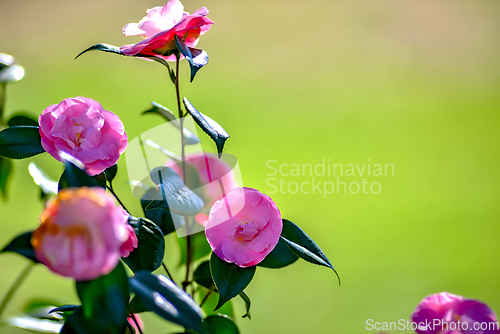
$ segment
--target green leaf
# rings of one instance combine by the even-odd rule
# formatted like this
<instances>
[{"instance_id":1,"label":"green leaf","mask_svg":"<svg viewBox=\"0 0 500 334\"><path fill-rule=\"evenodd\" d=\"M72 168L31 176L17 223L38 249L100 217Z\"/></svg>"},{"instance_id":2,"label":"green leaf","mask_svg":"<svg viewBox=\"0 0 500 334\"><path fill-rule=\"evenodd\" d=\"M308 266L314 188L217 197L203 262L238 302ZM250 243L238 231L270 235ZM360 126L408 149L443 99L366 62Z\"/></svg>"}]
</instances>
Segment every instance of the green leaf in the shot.
<instances>
[{"instance_id":1,"label":"green leaf","mask_svg":"<svg viewBox=\"0 0 500 334\"><path fill-rule=\"evenodd\" d=\"M104 334L117 333L121 334L125 328L118 328L112 325L103 325L101 320L99 322L95 319L87 319L84 315L82 307L79 307L67 318L65 322L63 327L60 332L62 334Z\"/></svg>"},{"instance_id":2,"label":"green leaf","mask_svg":"<svg viewBox=\"0 0 500 334\"><path fill-rule=\"evenodd\" d=\"M182 226L184 223L184 218L167 210L161 209L156 209L146 210L146 208L151 202L150 198L154 198L157 192L155 188L151 188L146 192L141 200L141 204L145 217L155 223L161 230L164 236L166 236L176 230L176 226Z\"/></svg>"},{"instance_id":3,"label":"green leaf","mask_svg":"<svg viewBox=\"0 0 500 334\"><path fill-rule=\"evenodd\" d=\"M193 216L200 212L204 204L202 200L185 185L177 173L172 169L168 167L157 167L151 171L151 178L154 183L158 185L158 193L154 201L149 204L146 210L155 209L165 209L177 214L184 216Z\"/></svg>"},{"instance_id":4,"label":"green leaf","mask_svg":"<svg viewBox=\"0 0 500 334\"><path fill-rule=\"evenodd\" d=\"M236 296L246 288L251 281L256 271L256 266L244 268L238 266L232 263L229 263L222 260L213 252L210 261L210 269L216 286L219 292L219 301L216 310L225 303Z\"/></svg>"},{"instance_id":5,"label":"green leaf","mask_svg":"<svg viewBox=\"0 0 500 334\"><path fill-rule=\"evenodd\" d=\"M201 306L206 316L213 315L222 314L227 315L232 318L234 318L234 311L232 302L230 301L221 306L220 308L214 311L218 303L219 298L217 293L211 293L208 297L203 305ZM206 289L202 288L198 290L200 296L200 300L203 300L208 292Z\"/></svg>"},{"instance_id":6,"label":"green leaf","mask_svg":"<svg viewBox=\"0 0 500 334\"><path fill-rule=\"evenodd\" d=\"M132 290L148 309L165 319L189 329L196 331L200 334L204 332L202 320L202 312L199 306L193 301L189 295L165 277L160 275L156 276L146 272L138 272L134 277L130 278L130 285Z\"/></svg>"},{"instance_id":7,"label":"green leaf","mask_svg":"<svg viewBox=\"0 0 500 334\"><path fill-rule=\"evenodd\" d=\"M183 98L183 102L187 110L201 129L215 142L220 159L222 154L224 145L226 141L229 137L228 133L216 122L207 116L201 113L191 104L187 98Z\"/></svg>"},{"instance_id":8,"label":"green leaf","mask_svg":"<svg viewBox=\"0 0 500 334\"><path fill-rule=\"evenodd\" d=\"M69 304L67 305L63 305L59 307L53 309L48 313L65 313L74 312L77 308L81 307L81 305L77 305Z\"/></svg>"},{"instance_id":9,"label":"green leaf","mask_svg":"<svg viewBox=\"0 0 500 334\"><path fill-rule=\"evenodd\" d=\"M14 252L23 256L27 258L35 263L39 262L36 257L33 247L31 243L32 232L26 232L16 237L6 246L0 252Z\"/></svg>"},{"instance_id":10,"label":"green leaf","mask_svg":"<svg viewBox=\"0 0 500 334\"><path fill-rule=\"evenodd\" d=\"M103 43L99 43L92 46L83 51L75 57L75 59L79 57L83 54L89 51L95 50L112 53L124 56L129 56L120 51L120 47L115 46ZM146 58L157 62L165 66L169 70L169 74L171 72L170 67L167 61L166 61L162 58L154 56L142 54L137 54L130 57L142 58Z\"/></svg>"},{"instance_id":11,"label":"green leaf","mask_svg":"<svg viewBox=\"0 0 500 334\"><path fill-rule=\"evenodd\" d=\"M41 139L38 126L13 126L0 131L0 156L12 159L24 159L45 152L45 151L41 145Z\"/></svg>"},{"instance_id":12,"label":"green leaf","mask_svg":"<svg viewBox=\"0 0 500 334\"><path fill-rule=\"evenodd\" d=\"M134 273L141 270L154 271L162 265L165 249L165 242L163 233L157 225L149 220L148 219L129 216L128 222L134 229L138 239L138 247L131 252L129 256L122 259Z\"/></svg>"},{"instance_id":13,"label":"green leaf","mask_svg":"<svg viewBox=\"0 0 500 334\"><path fill-rule=\"evenodd\" d=\"M45 195L54 194L58 194L58 183L47 176L42 170L38 168L35 163L31 162L28 167L29 173L33 179L34 183L38 186Z\"/></svg>"},{"instance_id":14,"label":"green leaf","mask_svg":"<svg viewBox=\"0 0 500 334\"><path fill-rule=\"evenodd\" d=\"M189 63L191 69L191 73L190 82L193 81L196 74L203 66L207 65L209 60L208 55L205 51L198 49L192 48L187 46L182 39L175 35L175 42L178 49L186 59Z\"/></svg>"},{"instance_id":15,"label":"green leaf","mask_svg":"<svg viewBox=\"0 0 500 334\"><path fill-rule=\"evenodd\" d=\"M179 122L174 114L169 109L158 103L152 102L153 107L143 112L142 111L142 115L149 114L157 114L161 116L168 122L172 122L173 125L180 129ZM186 128L184 126L183 131L186 145L192 145L200 143L200 141L198 137Z\"/></svg>"},{"instance_id":16,"label":"green leaf","mask_svg":"<svg viewBox=\"0 0 500 334\"><path fill-rule=\"evenodd\" d=\"M74 157L64 152L60 152L61 159L65 166L65 170L61 176L59 183L59 190L70 187L95 187L99 186L105 188L102 183L102 176L91 176L87 173L83 163Z\"/></svg>"},{"instance_id":17,"label":"green leaf","mask_svg":"<svg viewBox=\"0 0 500 334\"><path fill-rule=\"evenodd\" d=\"M259 263L258 266L269 268L281 268L289 265L295 262L299 257L290 249L285 241L281 237L275 247L264 259L264 260Z\"/></svg>"},{"instance_id":18,"label":"green leaf","mask_svg":"<svg viewBox=\"0 0 500 334\"><path fill-rule=\"evenodd\" d=\"M2 196L3 199L7 199L7 186L12 170L13 165L11 160L6 158L0 157L0 192Z\"/></svg>"},{"instance_id":19,"label":"green leaf","mask_svg":"<svg viewBox=\"0 0 500 334\"><path fill-rule=\"evenodd\" d=\"M200 285L208 289L212 289L211 288L214 283L211 274L209 261L204 261L198 266L193 275L193 279ZM216 288L214 291L217 292Z\"/></svg>"},{"instance_id":20,"label":"green leaf","mask_svg":"<svg viewBox=\"0 0 500 334\"><path fill-rule=\"evenodd\" d=\"M328 259L324 253L316 243L301 229L295 224L289 220L283 219L283 228L281 237L296 254L301 258L311 263L331 268L336 274L340 284L340 278Z\"/></svg>"},{"instance_id":21,"label":"green leaf","mask_svg":"<svg viewBox=\"0 0 500 334\"><path fill-rule=\"evenodd\" d=\"M117 164L114 165L104 170L104 173L106 177L107 182L111 183L115 177L117 173L118 169Z\"/></svg>"},{"instance_id":22,"label":"green leaf","mask_svg":"<svg viewBox=\"0 0 500 334\"><path fill-rule=\"evenodd\" d=\"M238 328L231 318L227 316L223 315L211 315L204 319L204 325L210 334L238 334L240 333Z\"/></svg>"},{"instance_id":23,"label":"green leaf","mask_svg":"<svg viewBox=\"0 0 500 334\"><path fill-rule=\"evenodd\" d=\"M38 121L26 115L18 114L17 115L13 115L7 122L8 127L19 126L34 126L38 127Z\"/></svg>"},{"instance_id":24,"label":"green leaf","mask_svg":"<svg viewBox=\"0 0 500 334\"><path fill-rule=\"evenodd\" d=\"M250 311L251 303L250 299L244 291L243 291L239 293L239 295L243 300L245 302L246 310L246 314L243 315L242 318L249 317L247 318L251 319Z\"/></svg>"},{"instance_id":25,"label":"green leaf","mask_svg":"<svg viewBox=\"0 0 500 334\"><path fill-rule=\"evenodd\" d=\"M36 318L28 315L20 315L22 316L10 317L6 320L6 323L2 323L3 327L7 324L13 327L19 328L24 330L20 331L14 330L15 333L26 333L25 330L30 333L34 332L49 333L60 333L63 322L61 321L57 321L40 318ZM9 330L8 333L12 333Z\"/></svg>"},{"instance_id":26,"label":"green leaf","mask_svg":"<svg viewBox=\"0 0 500 334\"><path fill-rule=\"evenodd\" d=\"M115 269L106 275L90 281L80 281L76 282L76 289L82 304L83 317L89 322L108 327L110 332L118 334L122 333L127 323L127 317L128 315L127 308L130 297L128 278L122 264L119 262Z\"/></svg>"}]
</instances>

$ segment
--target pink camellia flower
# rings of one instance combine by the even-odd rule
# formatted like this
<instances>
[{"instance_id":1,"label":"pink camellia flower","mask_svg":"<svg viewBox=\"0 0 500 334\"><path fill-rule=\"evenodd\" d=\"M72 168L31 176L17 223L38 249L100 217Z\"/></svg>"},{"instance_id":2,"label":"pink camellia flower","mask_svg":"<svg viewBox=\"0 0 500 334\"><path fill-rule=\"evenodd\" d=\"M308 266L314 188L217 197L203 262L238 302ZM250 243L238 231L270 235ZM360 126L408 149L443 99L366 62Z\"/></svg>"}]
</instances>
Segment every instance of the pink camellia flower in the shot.
<instances>
[{"instance_id":1,"label":"pink camellia flower","mask_svg":"<svg viewBox=\"0 0 500 334\"><path fill-rule=\"evenodd\" d=\"M495 313L484 303L477 300L467 299L461 296L452 294L445 292L431 295L423 299L417 307L412 315L412 321L417 324L416 332L420 334L459 334L463 333L472 334L499 334L500 330Z\"/></svg>"},{"instance_id":2,"label":"pink camellia flower","mask_svg":"<svg viewBox=\"0 0 500 334\"><path fill-rule=\"evenodd\" d=\"M211 209L205 232L209 243L215 254L225 261L236 264L241 267L249 267L260 263L275 247L279 240L283 226L280 211L270 197L253 188L235 188L222 199L216 202Z\"/></svg>"},{"instance_id":3,"label":"pink camellia flower","mask_svg":"<svg viewBox=\"0 0 500 334\"><path fill-rule=\"evenodd\" d=\"M127 136L123 124L117 115L105 110L98 102L86 97L67 98L57 105L51 105L46 108L39 117L39 129L42 147L56 159L60 161L59 151L63 151L82 161L90 175L95 175L100 173L105 169L115 164L127 146Z\"/></svg>"},{"instance_id":4,"label":"pink camellia flower","mask_svg":"<svg viewBox=\"0 0 500 334\"><path fill-rule=\"evenodd\" d=\"M199 189L190 189L197 192L201 196L208 211L216 201L224 197L225 194L238 187L235 176L230 165L223 160L218 158L217 154L209 153L196 153L191 155L186 156L186 164L194 168L198 173L201 184ZM171 162L168 166L176 171L182 179L182 171L177 164ZM192 176L188 173L188 177Z\"/></svg>"},{"instance_id":5,"label":"pink camellia flower","mask_svg":"<svg viewBox=\"0 0 500 334\"><path fill-rule=\"evenodd\" d=\"M65 188L60 191L57 197L50 202L40 216L41 225L33 233L31 242L34 248L37 259L48 267L53 272L80 280L91 280L106 274L115 268L121 256L130 251L136 243L132 241L127 221L128 215L121 207L117 206L113 197L100 187Z\"/></svg>"},{"instance_id":6,"label":"pink camellia flower","mask_svg":"<svg viewBox=\"0 0 500 334\"><path fill-rule=\"evenodd\" d=\"M132 325L135 330L136 333L141 333L144 328L144 324L139 314L133 314L133 317L132 315L127 318L128 322ZM141 330L138 329L140 328ZM135 321L134 319L135 317Z\"/></svg>"},{"instance_id":7,"label":"pink camellia flower","mask_svg":"<svg viewBox=\"0 0 500 334\"><path fill-rule=\"evenodd\" d=\"M128 230L128 237L126 241L122 245L120 248L121 257L128 257L133 250L138 247L138 239L136 234L133 228L128 223L126 226Z\"/></svg>"},{"instance_id":8,"label":"pink camellia flower","mask_svg":"<svg viewBox=\"0 0 500 334\"><path fill-rule=\"evenodd\" d=\"M131 23L126 25L123 29L124 36L134 36L139 35L146 39L134 45L125 45L119 49L125 54L131 56L139 54L155 56L159 56L170 61L175 61L175 55L171 54L176 50L175 39L176 34L189 48L194 48L197 44L199 40L199 36L207 32L213 22L206 17L208 10L204 7L199 9L191 15L184 11L184 7L179 0L170 0L164 7L159 6L149 9L146 16L141 19L138 23Z\"/></svg>"}]
</instances>

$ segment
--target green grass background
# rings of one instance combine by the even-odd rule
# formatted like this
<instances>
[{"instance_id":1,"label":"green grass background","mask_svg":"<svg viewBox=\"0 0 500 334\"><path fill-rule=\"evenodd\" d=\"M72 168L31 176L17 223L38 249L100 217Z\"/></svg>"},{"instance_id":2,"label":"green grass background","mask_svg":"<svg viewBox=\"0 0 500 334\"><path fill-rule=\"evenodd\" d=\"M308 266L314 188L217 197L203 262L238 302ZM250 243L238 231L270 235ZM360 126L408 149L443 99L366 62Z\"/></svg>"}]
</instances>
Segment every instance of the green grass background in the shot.
<instances>
[{"instance_id":1,"label":"green grass background","mask_svg":"<svg viewBox=\"0 0 500 334\"><path fill-rule=\"evenodd\" d=\"M193 84L188 84L187 65L183 64L181 95L189 97L198 109L219 122L231 135L225 150L238 157L245 185L269 193L267 160L276 160L278 164L316 164L325 159L344 164L382 163L395 165L395 176L367 177L368 182L379 181L383 190L378 194L301 194L277 193L271 195L284 217L298 223L323 249L343 279L340 288L332 271L302 261L281 270L259 269L247 291L252 300L252 320L236 319L243 333L366 333L365 320L394 321L408 318L418 302L428 294L446 291L482 300L500 313L499 225L500 53L500 3L496 1L395 0L361 1L321 0L299 1L184 1L185 9L190 12L206 5L215 24L198 45L210 54L210 64L200 71ZM89 96L120 116L131 139L162 122L154 116L138 116L153 100L175 109L175 94L166 71L158 64L99 52L89 53L74 61L75 54L98 42L121 45L139 41L121 36L123 25L140 20L146 9L163 3L152 1L1 0L0 52L12 53L26 69L25 79L8 87L7 114L23 109L36 116L47 106L73 96ZM16 161L8 201L0 202L1 222L0 244L6 244L14 235L37 227L42 205L38 200L38 192L26 170L32 160L56 179L63 167L47 154L26 160ZM7 309L7 315L16 315L30 298L49 298L65 304L78 302L71 281L52 274L44 267L38 265ZM0 255L0 295L4 294L27 262L15 254ZM114 187L135 215L141 211L127 184L124 158ZM154 315L144 316L147 333L168 333L176 329ZM178 252L174 236L167 238L166 263L174 269ZM284 182L311 182L310 176L282 176ZM234 300L237 316L244 313L241 300ZM204 147L212 150L214 145L205 135ZM343 177L346 182L360 181L362 177ZM1 333L18 333L4 327Z\"/></svg>"}]
</instances>

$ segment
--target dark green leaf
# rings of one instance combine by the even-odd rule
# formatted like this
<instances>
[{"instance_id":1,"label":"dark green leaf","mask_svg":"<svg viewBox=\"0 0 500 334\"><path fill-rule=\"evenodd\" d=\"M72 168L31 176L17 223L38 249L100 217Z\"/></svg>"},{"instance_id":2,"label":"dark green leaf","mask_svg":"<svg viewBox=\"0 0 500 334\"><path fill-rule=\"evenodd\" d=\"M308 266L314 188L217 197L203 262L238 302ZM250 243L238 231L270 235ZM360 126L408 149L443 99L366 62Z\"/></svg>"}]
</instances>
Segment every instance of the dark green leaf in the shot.
<instances>
[{"instance_id":1,"label":"dark green leaf","mask_svg":"<svg viewBox=\"0 0 500 334\"><path fill-rule=\"evenodd\" d=\"M128 313L127 308L130 296L128 280L125 270L122 264L119 262L115 269L108 274L100 277L91 281L82 281L76 282L76 289L82 304L83 317L101 326L107 326L112 333L120 334L126 326Z\"/></svg>"},{"instance_id":2,"label":"dark green leaf","mask_svg":"<svg viewBox=\"0 0 500 334\"><path fill-rule=\"evenodd\" d=\"M161 209L156 209L146 210L146 208L151 202L150 198L154 198L157 192L155 188L151 188L146 192L141 200L141 205L146 218L154 222L161 230L165 237L176 230L176 226L182 226L184 223L184 218L167 210Z\"/></svg>"},{"instance_id":3,"label":"dark green leaf","mask_svg":"<svg viewBox=\"0 0 500 334\"><path fill-rule=\"evenodd\" d=\"M158 315L167 320L198 332L199 334L204 333L202 321L202 312L198 305L193 301L189 295L164 276L154 276L147 272L140 272L130 279L130 285L132 290L142 301L147 308Z\"/></svg>"},{"instance_id":4,"label":"dark green leaf","mask_svg":"<svg viewBox=\"0 0 500 334\"><path fill-rule=\"evenodd\" d=\"M159 227L148 219L129 216L129 223L135 230L138 240L138 247L131 252L129 256L122 259L134 273L141 270L153 271L160 267L164 258L165 245L164 236Z\"/></svg>"},{"instance_id":5,"label":"dark green leaf","mask_svg":"<svg viewBox=\"0 0 500 334\"><path fill-rule=\"evenodd\" d=\"M41 145L41 139L38 126L13 126L0 131L0 156L13 159L23 159L45 152L45 151Z\"/></svg>"},{"instance_id":6,"label":"dark green leaf","mask_svg":"<svg viewBox=\"0 0 500 334\"><path fill-rule=\"evenodd\" d=\"M118 171L117 164L114 165L104 170L105 175L108 182L111 183L115 177Z\"/></svg>"},{"instance_id":7,"label":"dark green leaf","mask_svg":"<svg viewBox=\"0 0 500 334\"><path fill-rule=\"evenodd\" d=\"M281 268L289 265L295 262L299 257L290 249L285 241L281 237L275 247L264 259L264 260L259 263L258 266L269 268Z\"/></svg>"},{"instance_id":8,"label":"dark green leaf","mask_svg":"<svg viewBox=\"0 0 500 334\"><path fill-rule=\"evenodd\" d=\"M111 334L109 333L117 334L121 334L125 328L118 328L114 325L105 325L97 319L88 319L84 316L82 307L79 307L67 318L62 329L60 333L63 334Z\"/></svg>"},{"instance_id":9,"label":"dark green leaf","mask_svg":"<svg viewBox=\"0 0 500 334\"><path fill-rule=\"evenodd\" d=\"M332 269L336 274L340 284L340 278L328 259L324 253L316 243L301 229L295 224L289 220L283 219L283 228L281 237L296 254L303 259L314 264L321 265Z\"/></svg>"},{"instance_id":10,"label":"dark green leaf","mask_svg":"<svg viewBox=\"0 0 500 334\"><path fill-rule=\"evenodd\" d=\"M129 56L121 52L119 47L103 43L99 43L92 46L83 51L75 57L75 59L82 55L83 54L89 51L95 50L107 52L116 54L124 56ZM142 54L137 54L133 56L130 57L144 58L148 58L147 59L153 60L163 65L168 69L170 74L170 67L167 61L166 61L162 58L154 56Z\"/></svg>"},{"instance_id":11,"label":"dark green leaf","mask_svg":"<svg viewBox=\"0 0 500 334\"><path fill-rule=\"evenodd\" d=\"M211 288L214 283L211 274L209 261L205 261L200 264L195 271L193 275L194 280L200 285L208 289L212 289Z\"/></svg>"},{"instance_id":12,"label":"dark green leaf","mask_svg":"<svg viewBox=\"0 0 500 334\"><path fill-rule=\"evenodd\" d=\"M187 98L183 98L183 102L187 110L201 129L208 135L209 135L216 145L218 153L220 158L223 151L224 144L229 137L228 133L216 122L207 116L201 113L191 104Z\"/></svg>"},{"instance_id":13,"label":"dark green leaf","mask_svg":"<svg viewBox=\"0 0 500 334\"><path fill-rule=\"evenodd\" d=\"M61 159L65 166L65 170L61 176L59 183L59 190L70 187L93 187L98 186L103 187L102 181L102 177L91 176L87 173L83 163L77 159L70 155L64 152L61 152Z\"/></svg>"},{"instance_id":14,"label":"dark green leaf","mask_svg":"<svg viewBox=\"0 0 500 334\"><path fill-rule=\"evenodd\" d=\"M165 209L177 214L184 216L190 216L195 215L200 212L204 204L202 200L185 185L177 173L172 169L168 167L157 167L151 171L151 178L154 183L158 185L158 193L155 201L150 203L146 210L155 209Z\"/></svg>"},{"instance_id":15,"label":"dark green leaf","mask_svg":"<svg viewBox=\"0 0 500 334\"><path fill-rule=\"evenodd\" d=\"M222 315L211 315L204 319L204 325L210 334L238 334L240 333L236 325L229 316Z\"/></svg>"},{"instance_id":16,"label":"dark green leaf","mask_svg":"<svg viewBox=\"0 0 500 334\"><path fill-rule=\"evenodd\" d=\"M234 318L234 311L232 302L230 301L226 303L218 309L214 311L218 303L219 298L217 293L211 293L206 300L202 307L203 310L207 316L210 315L224 314L230 316L228 317ZM203 300L208 292L208 290L204 289L199 289L200 300Z\"/></svg>"},{"instance_id":17,"label":"dark green leaf","mask_svg":"<svg viewBox=\"0 0 500 334\"><path fill-rule=\"evenodd\" d=\"M142 115L149 114L156 114L160 115L168 122L172 122L172 124L178 128L180 128L179 122L174 114L169 109L158 103L152 102L153 107L143 112ZM192 145L200 143L200 141L198 137L186 128L184 126L183 131L186 145Z\"/></svg>"},{"instance_id":18,"label":"dark green leaf","mask_svg":"<svg viewBox=\"0 0 500 334\"><path fill-rule=\"evenodd\" d=\"M36 258L33 247L31 243L32 232L26 232L16 237L6 246L5 246L1 252L14 252L19 254L23 256L36 263L40 262Z\"/></svg>"},{"instance_id":19,"label":"dark green leaf","mask_svg":"<svg viewBox=\"0 0 500 334\"><path fill-rule=\"evenodd\" d=\"M38 127L38 121L30 117L25 115L18 114L13 116L8 120L7 124L9 127L18 126L34 126Z\"/></svg>"},{"instance_id":20,"label":"dark green leaf","mask_svg":"<svg viewBox=\"0 0 500 334\"><path fill-rule=\"evenodd\" d=\"M58 190L58 183L49 178L42 170L38 168L35 163L31 162L28 167L29 173L33 179L34 183L40 188L43 193L47 195L50 194L57 194Z\"/></svg>"},{"instance_id":21,"label":"dark green leaf","mask_svg":"<svg viewBox=\"0 0 500 334\"><path fill-rule=\"evenodd\" d=\"M175 35L175 42L178 49L186 59L189 63L191 69L191 73L190 82L192 82L196 74L203 66L207 65L209 60L208 55L205 51L199 49L191 48L186 45L182 39Z\"/></svg>"},{"instance_id":22,"label":"dark green leaf","mask_svg":"<svg viewBox=\"0 0 500 334\"><path fill-rule=\"evenodd\" d=\"M243 291L239 293L239 295L243 300L245 302L246 310L246 314L243 315L242 318L249 317L247 318L251 319L250 311L251 303L250 299L244 291Z\"/></svg>"},{"instance_id":23,"label":"dark green leaf","mask_svg":"<svg viewBox=\"0 0 500 334\"><path fill-rule=\"evenodd\" d=\"M2 196L3 200L7 198L7 186L12 170L13 165L11 160L6 158L0 157L0 192Z\"/></svg>"},{"instance_id":24,"label":"dark green leaf","mask_svg":"<svg viewBox=\"0 0 500 334\"><path fill-rule=\"evenodd\" d=\"M130 313L141 313L150 311L144 304L142 300L139 297L135 296L134 296L131 301L129 305L129 309Z\"/></svg>"},{"instance_id":25,"label":"dark green leaf","mask_svg":"<svg viewBox=\"0 0 500 334\"><path fill-rule=\"evenodd\" d=\"M72 312L76 309L82 306L80 305L74 305L70 304L68 305L64 305L53 309L48 313L55 313L53 312L59 313Z\"/></svg>"},{"instance_id":26,"label":"dark green leaf","mask_svg":"<svg viewBox=\"0 0 500 334\"><path fill-rule=\"evenodd\" d=\"M217 309L226 302L233 298L245 289L251 281L256 271L256 266L244 268L238 266L232 263L225 262L214 253L213 252L210 261L210 268L214 281L219 292L219 302L216 308Z\"/></svg>"}]
</instances>

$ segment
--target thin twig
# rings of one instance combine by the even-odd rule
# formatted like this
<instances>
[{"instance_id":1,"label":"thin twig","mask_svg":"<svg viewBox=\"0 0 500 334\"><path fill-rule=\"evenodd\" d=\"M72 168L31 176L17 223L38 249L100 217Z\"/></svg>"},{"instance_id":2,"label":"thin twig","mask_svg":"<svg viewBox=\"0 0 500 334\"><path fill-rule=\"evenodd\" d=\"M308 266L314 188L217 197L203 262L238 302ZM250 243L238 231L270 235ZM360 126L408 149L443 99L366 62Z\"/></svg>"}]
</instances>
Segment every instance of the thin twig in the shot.
<instances>
[{"instance_id":1,"label":"thin twig","mask_svg":"<svg viewBox=\"0 0 500 334\"><path fill-rule=\"evenodd\" d=\"M177 285L174 280L171 274L166 266L164 262L162 262L162 265L168 276L173 283Z\"/></svg>"},{"instance_id":2,"label":"thin twig","mask_svg":"<svg viewBox=\"0 0 500 334\"><path fill-rule=\"evenodd\" d=\"M142 329L138 322L134 313L131 313L131 317L134 322L135 323L138 330L140 334L144 334L143 333Z\"/></svg>"},{"instance_id":3,"label":"thin twig","mask_svg":"<svg viewBox=\"0 0 500 334\"><path fill-rule=\"evenodd\" d=\"M210 289L207 293L204 298L200 304L200 307L204 304L210 295L215 289L215 284L212 284L212 285Z\"/></svg>"},{"instance_id":4,"label":"thin twig","mask_svg":"<svg viewBox=\"0 0 500 334\"><path fill-rule=\"evenodd\" d=\"M7 292L0 305L0 319L9 301L10 301L17 290L21 285L27 277L33 268L35 264L35 263L30 261L28 264L18 277L14 282Z\"/></svg>"},{"instance_id":5,"label":"thin twig","mask_svg":"<svg viewBox=\"0 0 500 334\"><path fill-rule=\"evenodd\" d=\"M108 184L106 187L116 199L123 208L129 215L130 213L122 202L119 198L114 191L112 185L111 187L111 183L108 187Z\"/></svg>"}]
</instances>

